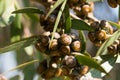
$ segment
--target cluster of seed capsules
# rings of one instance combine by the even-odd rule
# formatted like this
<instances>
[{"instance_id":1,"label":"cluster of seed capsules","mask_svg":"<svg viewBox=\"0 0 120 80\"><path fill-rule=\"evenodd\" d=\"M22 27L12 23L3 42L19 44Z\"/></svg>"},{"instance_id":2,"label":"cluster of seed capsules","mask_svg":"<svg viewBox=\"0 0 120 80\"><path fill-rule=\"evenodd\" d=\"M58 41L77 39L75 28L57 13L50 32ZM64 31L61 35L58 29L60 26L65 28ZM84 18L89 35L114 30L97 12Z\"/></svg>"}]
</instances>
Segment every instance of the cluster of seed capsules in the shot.
<instances>
[{"instance_id":1,"label":"cluster of seed capsules","mask_svg":"<svg viewBox=\"0 0 120 80\"><path fill-rule=\"evenodd\" d=\"M54 38L51 42L51 46L50 44L50 40L52 32L44 32L39 38L36 42L35 45L36 49L43 53L44 54L45 54L50 57L49 58L44 60L41 62L40 63L37 69L37 72L43 77L41 78L50 79L55 77L66 76L67 76L73 80L79 80L79 79L82 75L86 74L89 68L87 68L89 67L84 65L78 64L76 57L75 59L75 53L79 53L81 49L81 45L80 41L75 35L71 34L66 34L64 33L60 34L56 32L54 36Z\"/></svg>"},{"instance_id":2,"label":"cluster of seed capsules","mask_svg":"<svg viewBox=\"0 0 120 80\"><path fill-rule=\"evenodd\" d=\"M111 5L112 8L116 8L118 4L119 6L120 4L120 0L107 0L107 1L110 7Z\"/></svg>"},{"instance_id":3,"label":"cluster of seed capsules","mask_svg":"<svg viewBox=\"0 0 120 80\"><path fill-rule=\"evenodd\" d=\"M107 24L109 23L104 20L99 21L101 22L96 21L92 23L91 24L91 28L92 26L94 30L89 32L88 33L88 37L92 43L93 42L96 46L101 46L102 43L111 36L113 32L113 27L112 29L111 25Z\"/></svg>"},{"instance_id":4,"label":"cluster of seed capsules","mask_svg":"<svg viewBox=\"0 0 120 80\"><path fill-rule=\"evenodd\" d=\"M119 53L120 55L120 38L119 38L113 42L114 43L109 46L108 45L108 49L107 47L109 53L114 55Z\"/></svg>"}]
</instances>

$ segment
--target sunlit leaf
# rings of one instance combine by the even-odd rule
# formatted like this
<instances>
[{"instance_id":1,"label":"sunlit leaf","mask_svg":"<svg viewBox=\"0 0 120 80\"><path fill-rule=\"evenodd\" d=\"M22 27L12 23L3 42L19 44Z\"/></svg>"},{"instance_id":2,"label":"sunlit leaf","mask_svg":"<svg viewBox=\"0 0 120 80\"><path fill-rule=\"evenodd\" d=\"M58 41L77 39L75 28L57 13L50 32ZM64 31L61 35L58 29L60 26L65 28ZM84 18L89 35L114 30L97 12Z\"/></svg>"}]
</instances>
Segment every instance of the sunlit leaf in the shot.
<instances>
[{"instance_id":1,"label":"sunlit leaf","mask_svg":"<svg viewBox=\"0 0 120 80\"><path fill-rule=\"evenodd\" d=\"M42 14L43 12L43 11L37 8L33 7L27 7L25 8L16 10L11 13L35 13Z\"/></svg>"},{"instance_id":2,"label":"sunlit leaf","mask_svg":"<svg viewBox=\"0 0 120 80\"><path fill-rule=\"evenodd\" d=\"M10 24L11 24L14 18L15 14L11 14L11 12L15 10L14 1L13 0L9 0L9 1L8 0L1 0L4 1L4 7L1 8L1 9L3 8L4 9L4 11L2 10L3 12L1 13L1 15L0 15L0 27L5 27L8 26ZM1 4L2 4L2 3ZM1 6L2 6L2 5Z\"/></svg>"},{"instance_id":3,"label":"sunlit leaf","mask_svg":"<svg viewBox=\"0 0 120 80\"><path fill-rule=\"evenodd\" d=\"M51 8L46 16L46 20L47 18L58 6L64 2L64 0L57 0L53 7Z\"/></svg>"},{"instance_id":4,"label":"sunlit leaf","mask_svg":"<svg viewBox=\"0 0 120 80\"><path fill-rule=\"evenodd\" d=\"M113 43L114 41L120 37L120 30L119 30L115 32L109 39L104 42L97 52L96 56L108 54L107 47Z\"/></svg>"},{"instance_id":5,"label":"sunlit leaf","mask_svg":"<svg viewBox=\"0 0 120 80\"><path fill-rule=\"evenodd\" d=\"M81 20L73 19L72 22L72 29L82 30L86 30L91 31L93 30L93 28L83 21Z\"/></svg>"},{"instance_id":6,"label":"sunlit leaf","mask_svg":"<svg viewBox=\"0 0 120 80\"><path fill-rule=\"evenodd\" d=\"M59 24L60 19L62 15L62 13L65 7L67 0L64 0L63 5L62 3L61 9L58 13L55 23L52 35L51 40L49 46L50 48L51 44L52 39L53 40L55 32L56 32L58 24Z\"/></svg>"},{"instance_id":7,"label":"sunlit leaf","mask_svg":"<svg viewBox=\"0 0 120 80\"><path fill-rule=\"evenodd\" d=\"M1 16L5 9L5 0L0 0L0 16Z\"/></svg>"},{"instance_id":8,"label":"sunlit leaf","mask_svg":"<svg viewBox=\"0 0 120 80\"><path fill-rule=\"evenodd\" d=\"M78 61L79 65L80 64L86 65L90 67L98 70L102 72L107 73L100 65L100 64L96 62L96 61L91 58L87 56L81 55L77 55L76 57Z\"/></svg>"},{"instance_id":9,"label":"sunlit leaf","mask_svg":"<svg viewBox=\"0 0 120 80\"><path fill-rule=\"evenodd\" d=\"M80 30L79 32L79 36L81 41L81 53L84 53L86 49L86 38L83 31Z\"/></svg>"},{"instance_id":10,"label":"sunlit leaf","mask_svg":"<svg viewBox=\"0 0 120 80\"><path fill-rule=\"evenodd\" d=\"M6 52L13 50L22 48L26 47L30 45L35 41L36 37L37 36L32 36L34 37L26 38L17 42L11 44L2 48L0 48L0 54Z\"/></svg>"},{"instance_id":11,"label":"sunlit leaf","mask_svg":"<svg viewBox=\"0 0 120 80\"><path fill-rule=\"evenodd\" d=\"M69 9L68 5L66 5L65 10L65 23L66 27L65 25L65 31L66 33L70 33L71 27L71 19L69 11Z\"/></svg>"},{"instance_id":12,"label":"sunlit leaf","mask_svg":"<svg viewBox=\"0 0 120 80\"><path fill-rule=\"evenodd\" d=\"M108 21L109 23L119 29L120 29L120 25L114 22L110 21Z\"/></svg>"}]
</instances>

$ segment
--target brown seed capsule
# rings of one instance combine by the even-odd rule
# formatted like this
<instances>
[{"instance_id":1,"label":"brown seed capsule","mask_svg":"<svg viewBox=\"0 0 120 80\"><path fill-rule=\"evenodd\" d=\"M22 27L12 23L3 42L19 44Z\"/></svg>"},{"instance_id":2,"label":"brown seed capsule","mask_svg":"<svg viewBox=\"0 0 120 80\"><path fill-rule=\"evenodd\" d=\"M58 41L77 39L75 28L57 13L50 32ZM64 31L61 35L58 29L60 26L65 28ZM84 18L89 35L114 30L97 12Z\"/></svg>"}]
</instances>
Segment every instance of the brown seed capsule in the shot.
<instances>
[{"instance_id":1,"label":"brown seed capsule","mask_svg":"<svg viewBox=\"0 0 120 80\"><path fill-rule=\"evenodd\" d=\"M96 22L91 23L91 27L95 30L99 30L99 25L100 27L99 22L95 21Z\"/></svg>"},{"instance_id":2,"label":"brown seed capsule","mask_svg":"<svg viewBox=\"0 0 120 80\"><path fill-rule=\"evenodd\" d=\"M94 42L96 38L95 39L95 35L94 32L89 32L88 35L88 39L89 37L90 41Z\"/></svg>"},{"instance_id":3,"label":"brown seed capsule","mask_svg":"<svg viewBox=\"0 0 120 80\"><path fill-rule=\"evenodd\" d=\"M46 24L47 22L45 19L46 14L45 16L45 14L41 14L40 18L40 22L41 26L44 26L48 24Z\"/></svg>"},{"instance_id":4,"label":"brown seed capsule","mask_svg":"<svg viewBox=\"0 0 120 80\"><path fill-rule=\"evenodd\" d=\"M56 69L52 68L50 68L46 70L44 74L41 75L42 77L46 79L50 79L54 77L56 75L54 74Z\"/></svg>"},{"instance_id":5,"label":"brown seed capsule","mask_svg":"<svg viewBox=\"0 0 120 80\"><path fill-rule=\"evenodd\" d=\"M106 25L106 21L105 20L101 20L100 25L101 29L103 29Z\"/></svg>"},{"instance_id":6,"label":"brown seed capsule","mask_svg":"<svg viewBox=\"0 0 120 80\"><path fill-rule=\"evenodd\" d=\"M80 51L81 45L80 41L74 41L73 43L72 41L71 47L73 50L74 51Z\"/></svg>"},{"instance_id":7,"label":"brown seed capsule","mask_svg":"<svg viewBox=\"0 0 120 80\"><path fill-rule=\"evenodd\" d=\"M76 63L76 58L73 56L65 56L65 62L66 66L69 66L67 67L72 68L76 66L77 62Z\"/></svg>"},{"instance_id":8,"label":"brown seed capsule","mask_svg":"<svg viewBox=\"0 0 120 80\"><path fill-rule=\"evenodd\" d=\"M89 68L88 66L82 66L82 68L80 72L80 75L84 75L88 72Z\"/></svg>"},{"instance_id":9,"label":"brown seed capsule","mask_svg":"<svg viewBox=\"0 0 120 80\"><path fill-rule=\"evenodd\" d=\"M62 34L59 41L60 41L61 44L66 45L70 45L72 41L72 39L69 35L65 34Z\"/></svg>"},{"instance_id":10,"label":"brown seed capsule","mask_svg":"<svg viewBox=\"0 0 120 80\"><path fill-rule=\"evenodd\" d=\"M57 50L58 48L58 44L57 39L53 39L49 48L51 49L49 50Z\"/></svg>"},{"instance_id":11,"label":"brown seed capsule","mask_svg":"<svg viewBox=\"0 0 120 80\"><path fill-rule=\"evenodd\" d=\"M35 48L39 51L44 53L47 49L45 46L41 45L41 43L40 42L36 42L35 44Z\"/></svg>"},{"instance_id":12,"label":"brown seed capsule","mask_svg":"<svg viewBox=\"0 0 120 80\"><path fill-rule=\"evenodd\" d=\"M117 6L117 1L115 0L107 0L107 1L110 7L111 6L112 8L116 8Z\"/></svg>"},{"instance_id":13,"label":"brown seed capsule","mask_svg":"<svg viewBox=\"0 0 120 80\"><path fill-rule=\"evenodd\" d=\"M88 13L92 12L92 7L91 6L86 4L87 5L83 5L82 7L82 11L86 13Z\"/></svg>"},{"instance_id":14,"label":"brown seed capsule","mask_svg":"<svg viewBox=\"0 0 120 80\"><path fill-rule=\"evenodd\" d=\"M68 76L69 74L69 68L64 66L60 69L62 69L62 76Z\"/></svg>"},{"instance_id":15,"label":"brown seed capsule","mask_svg":"<svg viewBox=\"0 0 120 80\"><path fill-rule=\"evenodd\" d=\"M61 51L57 50L53 50L51 51L50 51L48 55L52 57L57 56L59 56L63 53Z\"/></svg>"},{"instance_id":16,"label":"brown seed capsule","mask_svg":"<svg viewBox=\"0 0 120 80\"><path fill-rule=\"evenodd\" d=\"M100 30L95 33L95 37L99 40L105 40L106 38L106 31L104 30Z\"/></svg>"},{"instance_id":17,"label":"brown seed capsule","mask_svg":"<svg viewBox=\"0 0 120 80\"><path fill-rule=\"evenodd\" d=\"M116 0L118 2L116 3L120 5L120 0Z\"/></svg>"},{"instance_id":18,"label":"brown seed capsule","mask_svg":"<svg viewBox=\"0 0 120 80\"><path fill-rule=\"evenodd\" d=\"M117 52L117 45L111 45L107 48L109 53L114 55L117 54L118 50Z\"/></svg>"},{"instance_id":19,"label":"brown seed capsule","mask_svg":"<svg viewBox=\"0 0 120 80\"><path fill-rule=\"evenodd\" d=\"M62 55L65 55L70 54L70 48L71 47L62 45L60 48L60 50L62 53Z\"/></svg>"},{"instance_id":20,"label":"brown seed capsule","mask_svg":"<svg viewBox=\"0 0 120 80\"><path fill-rule=\"evenodd\" d=\"M55 72L55 77L57 77L61 76L63 71L62 70L61 68L57 68L57 70Z\"/></svg>"},{"instance_id":21,"label":"brown seed capsule","mask_svg":"<svg viewBox=\"0 0 120 80\"><path fill-rule=\"evenodd\" d=\"M54 14L52 14L48 17L47 22L49 25L53 25L55 23L56 17Z\"/></svg>"},{"instance_id":22,"label":"brown seed capsule","mask_svg":"<svg viewBox=\"0 0 120 80\"><path fill-rule=\"evenodd\" d=\"M101 46L102 45L102 41L100 40L96 40L93 42L95 45L96 46Z\"/></svg>"},{"instance_id":23,"label":"brown seed capsule","mask_svg":"<svg viewBox=\"0 0 120 80\"><path fill-rule=\"evenodd\" d=\"M48 68L47 65L47 60L43 60L45 61L40 62L38 68L37 67L37 72L40 74L44 73L47 68Z\"/></svg>"},{"instance_id":24,"label":"brown seed capsule","mask_svg":"<svg viewBox=\"0 0 120 80\"><path fill-rule=\"evenodd\" d=\"M47 36L40 36L40 41L43 46L47 46L49 44L50 38Z\"/></svg>"}]
</instances>

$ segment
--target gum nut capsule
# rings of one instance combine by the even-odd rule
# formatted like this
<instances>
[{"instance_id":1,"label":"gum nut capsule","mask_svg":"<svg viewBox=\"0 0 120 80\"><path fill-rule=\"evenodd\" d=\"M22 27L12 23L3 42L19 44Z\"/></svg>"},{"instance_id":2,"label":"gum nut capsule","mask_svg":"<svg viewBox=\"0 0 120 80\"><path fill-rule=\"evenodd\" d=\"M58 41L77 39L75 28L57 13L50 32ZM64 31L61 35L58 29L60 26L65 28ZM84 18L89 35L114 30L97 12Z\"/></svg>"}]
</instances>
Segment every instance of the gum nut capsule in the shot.
<instances>
[{"instance_id":1,"label":"gum nut capsule","mask_svg":"<svg viewBox=\"0 0 120 80\"><path fill-rule=\"evenodd\" d=\"M76 58L73 56L65 56L65 62L66 66L69 66L67 67L72 68L76 66L77 62L76 63Z\"/></svg>"},{"instance_id":2,"label":"gum nut capsule","mask_svg":"<svg viewBox=\"0 0 120 80\"><path fill-rule=\"evenodd\" d=\"M101 46L102 45L102 41L100 40L96 40L93 42L95 45L96 46Z\"/></svg>"},{"instance_id":3,"label":"gum nut capsule","mask_svg":"<svg viewBox=\"0 0 120 80\"><path fill-rule=\"evenodd\" d=\"M118 39L114 41L113 44L119 45L120 43L120 41Z\"/></svg>"},{"instance_id":4,"label":"gum nut capsule","mask_svg":"<svg viewBox=\"0 0 120 80\"><path fill-rule=\"evenodd\" d=\"M50 57L59 56L63 53L62 52L58 50L51 50L49 54Z\"/></svg>"},{"instance_id":5,"label":"gum nut capsule","mask_svg":"<svg viewBox=\"0 0 120 80\"><path fill-rule=\"evenodd\" d=\"M58 46L58 44L57 39L53 39L49 48L51 49L49 50L57 50Z\"/></svg>"},{"instance_id":6,"label":"gum nut capsule","mask_svg":"<svg viewBox=\"0 0 120 80\"><path fill-rule=\"evenodd\" d=\"M77 41L72 42L71 47L73 50L73 51L77 51L75 52L80 51L81 45L80 41L77 40Z\"/></svg>"},{"instance_id":7,"label":"gum nut capsule","mask_svg":"<svg viewBox=\"0 0 120 80\"><path fill-rule=\"evenodd\" d=\"M37 66L37 71L40 75L41 74L48 68L47 65L47 60L42 60L44 61L40 62L38 68Z\"/></svg>"},{"instance_id":8,"label":"gum nut capsule","mask_svg":"<svg viewBox=\"0 0 120 80\"><path fill-rule=\"evenodd\" d=\"M104 30L100 30L95 33L95 37L99 40L105 40L106 38L106 31Z\"/></svg>"},{"instance_id":9,"label":"gum nut capsule","mask_svg":"<svg viewBox=\"0 0 120 80\"><path fill-rule=\"evenodd\" d=\"M70 0L71 3L75 4L79 2L79 0Z\"/></svg>"},{"instance_id":10,"label":"gum nut capsule","mask_svg":"<svg viewBox=\"0 0 120 80\"><path fill-rule=\"evenodd\" d=\"M47 48L45 46L41 45L41 43L40 42L36 42L35 44L35 48L39 51L41 52L45 52Z\"/></svg>"},{"instance_id":11,"label":"gum nut capsule","mask_svg":"<svg viewBox=\"0 0 120 80\"><path fill-rule=\"evenodd\" d=\"M106 21L105 20L101 20L100 25L101 29L103 29L106 25Z\"/></svg>"},{"instance_id":12,"label":"gum nut capsule","mask_svg":"<svg viewBox=\"0 0 120 80\"><path fill-rule=\"evenodd\" d=\"M50 38L47 36L40 36L40 40L42 45L45 46L47 46L49 44Z\"/></svg>"},{"instance_id":13,"label":"gum nut capsule","mask_svg":"<svg viewBox=\"0 0 120 80\"><path fill-rule=\"evenodd\" d=\"M89 32L88 35L88 39L89 37L90 41L94 42L95 40L95 36L94 32Z\"/></svg>"},{"instance_id":14,"label":"gum nut capsule","mask_svg":"<svg viewBox=\"0 0 120 80\"><path fill-rule=\"evenodd\" d=\"M48 25L49 23L50 25L55 23L56 17L54 14L52 14L48 17L47 21Z\"/></svg>"},{"instance_id":15,"label":"gum nut capsule","mask_svg":"<svg viewBox=\"0 0 120 80\"><path fill-rule=\"evenodd\" d=\"M62 76L68 76L70 71L68 67L63 66L61 69L62 69Z\"/></svg>"},{"instance_id":16,"label":"gum nut capsule","mask_svg":"<svg viewBox=\"0 0 120 80\"><path fill-rule=\"evenodd\" d=\"M95 30L98 30L99 26L99 22L95 21L96 22L91 23L91 27Z\"/></svg>"},{"instance_id":17,"label":"gum nut capsule","mask_svg":"<svg viewBox=\"0 0 120 80\"><path fill-rule=\"evenodd\" d=\"M109 53L114 55L117 54L118 50L117 52L117 45L110 45L110 47L109 45L107 49Z\"/></svg>"},{"instance_id":18,"label":"gum nut capsule","mask_svg":"<svg viewBox=\"0 0 120 80\"><path fill-rule=\"evenodd\" d=\"M55 72L55 77L58 77L62 75L62 69L61 68L57 68L57 70Z\"/></svg>"},{"instance_id":19,"label":"gum nut capsule","mask_svg":"<svg viewBox=\"0 0 120 80\"><path fill-rule=\"evenodd\" d=\"M118 2L116 3L120 5L120 0L116 0Z\"/></svg>"},{"instance_id":20,"label":"gum nut capsule","mask_svg":"<svg viewBox=\"0 0 120 80\"><path fill-rule=\"evenodd\" d=\"M117 1L115 0L107 0L107 1L110 7L111 6L112 8L116 8L117 6Z\"/></svg>"},{"instance_id":21,"label":"gum nut capsule","mask_svg":"<svg viewBox=\"0 0 120 80\"><path fill-rule=\"evenodd\" d=\"M70 54L70 46L67 46L63 45L60 47L60 51L62 52L62 55Z\"/></svg>"},{"instance_id":22,"label":"gum nut capsule","mask_svg":"<svg viewBox=\"0 0 120 80\"><path fill-rule=\"evenodd\" d=\"M48 79L49 79L49 80L55 76L54 72L55 74L55 69L54 68L50 68L46 70L44 78L46 79L44 80Z\"/></svg>"},{"instance_id":23,"label":"gum nut capsule","mask_svg":"<svg viewBox=\"0 0 120 80\"><path fill-rule=\"evenodd\" d=\"M72 41L72 39L69 35L65 34L62 34L60 38L60 43L64 45L70 45Z\"/></svg>"},{"instance_id":24,"label":"gum nut capsule","mask_svg":"<svg viewBox=\"0 0 120 80\"><path fill-rule=\"evenodd\" d=\"M45 26L47 21L45 19L46 14L45 16L45 14L41 14L40 17L40 22L41 26Z\"/></svg>"},{"instance_id":25,"label":"gum nut capsule","mask_svg":"<svg viewBox=\"0 0 120 80\"><path fill-rule=\"evenodd\" d=\"M88 13L92 12L92 7L91 6L86 4L87 5L83 5L82 7L82 11Z\"/></svg>"},{"instance_id":26,"label":"gum nut capsule","mask_svg":"<svg viewBox=\"0 0 120 80\"><path fill-rule=\"evenodd\" d=\"M88 66L82 66L82 68L80 72L81 75L84 75L88 72L89 68Z\"/></svg>"}]
</instances>

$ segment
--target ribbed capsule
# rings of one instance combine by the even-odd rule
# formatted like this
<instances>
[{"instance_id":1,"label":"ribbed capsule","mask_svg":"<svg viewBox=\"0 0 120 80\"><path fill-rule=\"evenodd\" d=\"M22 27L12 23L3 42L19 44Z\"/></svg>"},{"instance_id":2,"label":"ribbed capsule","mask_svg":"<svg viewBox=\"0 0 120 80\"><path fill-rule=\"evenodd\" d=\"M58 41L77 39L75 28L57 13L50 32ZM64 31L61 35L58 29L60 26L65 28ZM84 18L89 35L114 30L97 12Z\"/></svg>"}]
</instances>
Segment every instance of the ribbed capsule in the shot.
<instances>
[{"instance_id":1,"label":"ribbed capsule","mask_svg":"<svg viewBox=\"0 0 120 80\"><path fill-rule=\"evenodd\" d=\"M80 41L76 40L77 41L73 41L71 45L71 48L74 49L72 50L77 52L81 50L81 45Z\"/></svg>"},{"instance_id":2,"label":"ribbed capsule","mask_svg":"<svg viewBox=\"0 0 120 80\"><path fill-rule=\"evenodd\" d=\"M96 32L95 33L95 37L99 40L105 40L106 38L106 31L104 30L100 30Z\"/></svg>"},{"instance_id":3,"label":"ribbed capsule","mask_svg":"<svg viewBox=\"0 0 120 80\"><path fill-rule=\"evenodd\" d=\"M111 45L107 48L109 53L114 55L117 54L118 50L117 52L117 45L115 44L116 45Z\"/></svg>"}]
</instances>

